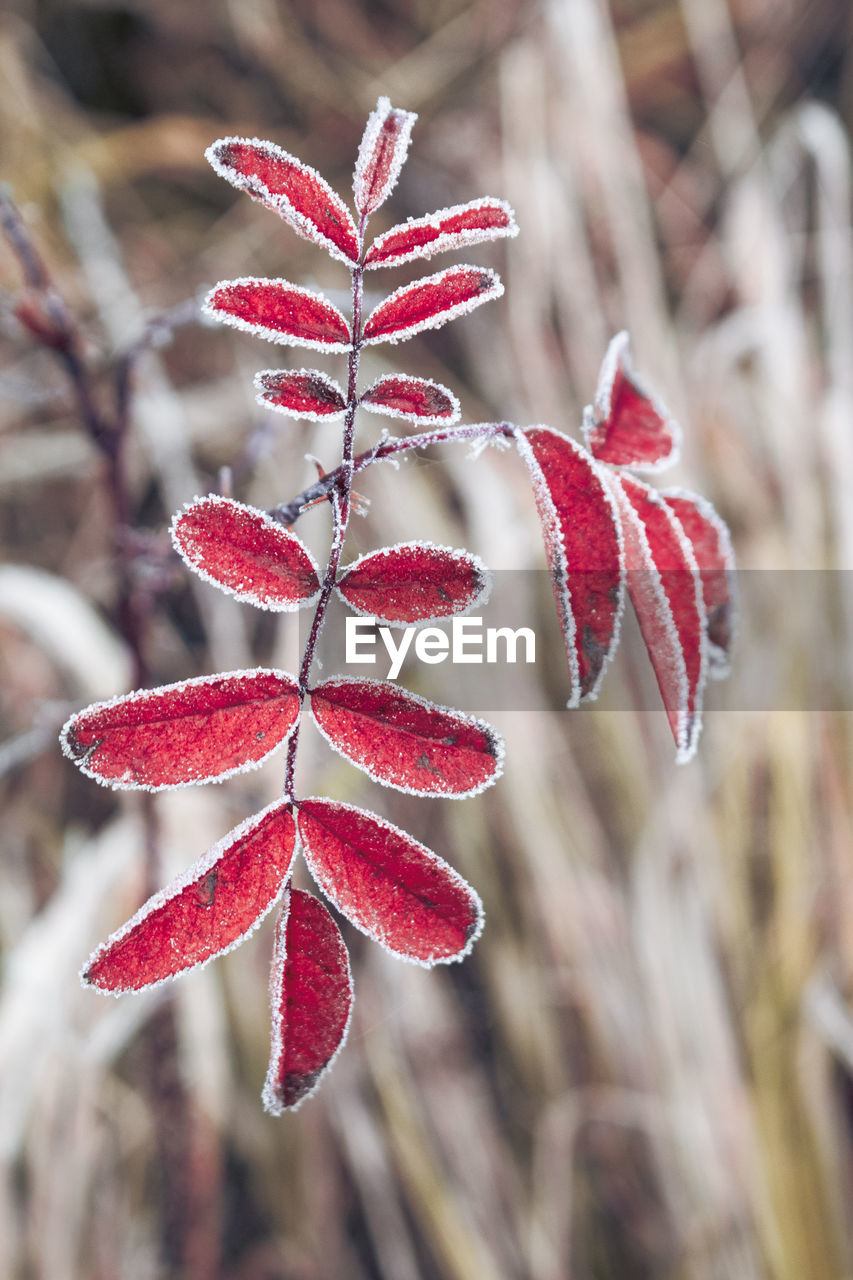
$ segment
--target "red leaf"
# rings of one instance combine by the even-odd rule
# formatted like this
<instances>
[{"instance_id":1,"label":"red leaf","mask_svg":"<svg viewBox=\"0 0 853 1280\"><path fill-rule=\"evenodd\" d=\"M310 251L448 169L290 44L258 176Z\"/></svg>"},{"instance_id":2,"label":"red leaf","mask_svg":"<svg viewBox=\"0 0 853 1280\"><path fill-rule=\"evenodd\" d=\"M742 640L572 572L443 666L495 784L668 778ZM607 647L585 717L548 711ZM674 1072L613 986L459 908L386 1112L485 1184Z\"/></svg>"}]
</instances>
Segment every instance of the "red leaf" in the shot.
<instances>
[{"instance_id":1,"label":"red leaf","mask_svg":"<svg viewBox=\"0 0 853 1280\"><path fill-rule=\"evenodd\" d=\"M318 172L287 153L271 142L229 136L212 144L204 154L219 175L281 216L297 233L327 249L331 255L351 265L358 262L359 254L358 234L350 212L345 204Z\"/></svg>"},{"instance_id":2,"label":"red leaf","mask_svg":"<svg viewBox=\"0 0 853 1280\"><path fill-rule=\"evenodd\" d=\"M388 97L379 97L376 108L369 116L360 146L354 177L353 187L356 207L362 215L369 215L383 203L394 187L407 154L412 127L417 119L417 114L393 108Z\"/></svg>"},{"instance_id":3,"label":"red leaf","mask_svg":"<svg viewBox=\"0 0 853 1280\"><path fill-rule=\"evenodd\" d=\"M217 495L198 498L174 517L171 530L173 544L186 563L201 577L245 602L274 611L294 610L316 598L320 588L317 566L299 538L260 510Z\"/></svg>"},{"instance_id":4,"label":"red leaf","mask_svg":"<svg viewBox=\"0 0 853 1280\"><path fill-rule=\"evenodd\" d=\"M352 1013L353 987L347 951L339 930L327 909L316 897L297 889L287 888L277 924L270 987L272 1020L271 1057L262 1096L265 1109L276 1116L286 1109L295 1109L316 1090L344 1043Z\"/></svg>"},{"instance_id":5,"label":"red leaf","mask_svg":"<svg viewBox=\"0 0 853 1280\"><path fill-rule=\"evenodd\" d=\"M357 612L391 625L427 624L441 618L464 613L485 602L491 587L490 573L480 559L468 552L439 546L425 542L410 542L380 549L363 555L345 570L337 585L337 591L347 604Z\"/></svg>"},{"instance_id":6,"label":"red leaf","mask_svg":"<svg viewBox=\"0 0 853 1280\"><path fill-rule=\"evenodd\" d=\"M342 389L334 380L317 370L302 369L297 371L275 370L264 370L255 375L255 385L258 392L257 402L266 407L290 416L316 421L340 418L344 413L346 405Z\"/></svg>"},{"instance_id":7,"label":"red leaf","mask_svg":"<svg viewBox=\"0 0 853 1280\"><path fill-rule=\"evenodd\" d=\"M219 283L210 293L202 307L204 312L225 323L276 343L298 345L334 352L347 352L352 344L348 322L340 311L320 295L281 280L243 278Z\"/></svg>"},{"instance_id":8,"label":"red leaf","mask_svg":"<svg viewBox=\"0 0 853 1280\"><path fill-rule=\"evenodd\" d=\"M625 331L613 338L603 363L594 405L585 409L583 429L588 448L599 461L647 472L660 471L677 462L682 432L664 406L643 386L634 373L629 361L629 337Z\"/></svg>"},{"instance_id":9,"label":"red leaf","mask_svg":"<svg viewBox=\"0 0 853 1280\"><path fill-rule=\"evenodd\" d=\"M697 565L689 542L672 510L655 490L628 475L610 475L609 481L620 511L624 536L628 589L655 673L677 748L677 761L683 764L694 755L701 727L701 710L706 671L706 619Z\"/></svg>"},{"instance_id":10,"label":"red leaf","mask_svg":"<svg viewBox=\"0 0 853 1280\"><path fill-rule=\"evenodd\" d=\"M503 287L496 273L489 269L463 265L449 268L432 276L422 278L400 288L386 298L372 313L364 325L363 340L365 344L387 341L397 343L427 329L436 328L492 299L502 296Z\"/></svg>"},{"instance_id":11,"label":"red leaf","mask_svg":"<svg viewBox=\"0 0 853 1280\"><path fill-rule=\"evenodd\" d=\"M297 720L300 707L296 681L284 671L259 669L200 677L149 690L141 690L90 706L68 719L60 735L63 751L83 772L100 783L120 789L157 790L218 780L258 766L286 739Z\"/></svg>"},{"instance_id":12,"label":"red leaf","mask_svg":"<svg viewBox=\"0 0 853 1280\"><path fill-rule=\"evenodd\" d=\"M425 966L462 959L482 931L483 913L479 896L446 862L403 831L367 811L333 801L313 798L298 802L297 824L305 856L314 878L331 901L351 923L399 957Z\"/></svg>"},{"instance_id":13,"label":"red leaf","mask_svg":"<svg viewBox=\"0 0 853 1280\"><path fill-rule=\"evenodd\" d=\"M503 743L498 733L487 723L437 705L386 681L332 678L311 691L311 708L316 722L334 749L378 782L415 795L473 796L496 781L502 771Z\"/></svg>"},{"instance_id":14,"label":"red leaf","mask_svg":"<svg viewBox=\"0 0 853 1280\"><path fill-rule=\"evenodd\" d=\"M387 266L396 266L416 258L428 258L437 252L455 250L478 242L517 235L518 229L512 209L503 201L487 197L462 205L441 209L430 215L398 225L376 238L366 254L364 266L369 269Z\"/></svg>"},{"instance_id":15,"label":"red leaf","mask_svg":"<svg viewBox=\"0 0 853 1280\"><path fill-rule=\"evenodd\" d=\"M729 675L734 613L733 588L735 559L728 529L709 502L700 496L678 489L663 491L661 496L677 518L692 548L699 570L707 621L708 655L708 675L716 680Z\"/></svg>"},{"instance_id":16,"label":"red leaf","mask_svg":"<svg viewBox=\"0 0 853 1280\"><path fill-rule=\"evenodd\" d=\"M426 424L447 424L455 422L460 414L459 402L447 388L433 381L398 374L381 377L361 397L360 404L372 412L408 419Z\"/></svg>"},{"instance_id":17,"label":"red leaf","mask_svg":"<svg viewBox=\"0 0 853 1280\"><path fill-rule=\"evenodd\" d=\"M618 518L602 472L582 447L556 431L541 427L516 432L516 444L530 471L541 523L556 605L566 647L571 680L570 708L597 696L606 667L617 647L624 596L624 569Z\"/></svg>"},{"instance_id":18,"label":"red leaf","mask_svg":"<svg viewBox=\"0 0 853 1280\"><path fill-rule=\"evenodd\" d=\"M281 799L242 823L204 854L192 867L151 898L91 956L81 973L82 982L103 992L117 995L155 985L201 965L239 945L259 924L277 900L289 873L295 849L295 823L289 806Z\"/></svg>"}]
</instances>

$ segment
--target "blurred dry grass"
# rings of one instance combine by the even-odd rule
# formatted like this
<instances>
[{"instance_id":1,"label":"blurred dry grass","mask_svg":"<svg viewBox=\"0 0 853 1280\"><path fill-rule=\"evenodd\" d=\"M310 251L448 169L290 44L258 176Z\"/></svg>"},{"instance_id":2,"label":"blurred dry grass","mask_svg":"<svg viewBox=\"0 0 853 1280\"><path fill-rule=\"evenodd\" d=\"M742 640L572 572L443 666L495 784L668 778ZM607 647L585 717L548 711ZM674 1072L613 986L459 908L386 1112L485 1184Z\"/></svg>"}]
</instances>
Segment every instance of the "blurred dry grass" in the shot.
<instances>
[{"instance_id":1,"label":"blurred dry grass","mask_svg":"<svg viewBox=\"0 0 853 1280\"><path fill-rule=\"evenodd\" d=\"M697 762L676 771L661 715L647 712L506 713L507 775L491 794L456 806L382 795L381 810L448 856L484 895L489 925L471 960L453 972L415 972L353 939L358 1009L347 1049L317 1099L280 1122L263 1116L257 1099L266 1059L268 929L223 962L176 985L173 997L103 1002L77 988L76 970L92 946L139 905L147 878L143 808L77 777L52 744L67 709L127 687L131 663L116 626L117 577L103 469L57 367L14 319L18 264L0 253L0 547L0 759L3 802L0 1029L0 1276L69 1280L185 1276L189 1280L592 1280L838 1280L853 1273L853 1079L850 716L843 710L710 713ZM84 322L101 402L108 403L115 360L153 316L223 276L268 273L339 289L339 273L206 170L202 148L222 132L270 135L346 189L363 118L381 91L422 116L390 218L494 192L513 202L523 234L495 259L507 278L504 301L405 349L405 366L450 383L471 419L500 416L575 431L609 334L630 327L638 358L688 429L680 480L714 499L733 529L741 567L765 570L853 570L853 305L850 228L851 10L834 0L515 0L470 2L221 0L205 5L10 0L0 17L1 169L66 301ZM256 341L190 326L140 363L134 389L131 468L135 527L159 534L169 513L238 458L238 494L263 506L289 497L310 479L307 448L332 461L324 429L263 423L252 402L250 373L267 359ZM497 569L540 564L539 536L523 474L512 458L490 455L477 467L449 453L363 480L374 507L354 535L364 546L417 533L474 547ZM261 660L292 666L296 636L166 574L145 641L154 681ZM276 765L247 781L157 799L163 879L277 791ZM850 653L851 599L830 586L825 611L799 616L797 599L780 600L779 617L799 622L782 657L793 705L831 652ZM312 789L375 803L368 785L318 748L301 762ZM545 619L550 601L528 599L527 616ZM849 664L836 702L849 706ZM304 530L323 543L318 516Z\"/></svg>"}]
</instances>

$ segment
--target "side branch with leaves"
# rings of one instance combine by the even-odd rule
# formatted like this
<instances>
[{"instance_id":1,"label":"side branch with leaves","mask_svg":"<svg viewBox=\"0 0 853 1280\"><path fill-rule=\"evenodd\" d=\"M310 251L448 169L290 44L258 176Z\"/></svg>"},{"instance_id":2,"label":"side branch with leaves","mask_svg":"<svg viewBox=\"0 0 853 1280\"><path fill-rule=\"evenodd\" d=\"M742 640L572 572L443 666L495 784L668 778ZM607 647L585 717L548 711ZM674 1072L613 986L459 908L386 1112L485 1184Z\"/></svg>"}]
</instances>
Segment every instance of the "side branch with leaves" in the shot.
<instances>
[{"instance_id":1,"label":"side branch with leaves","mask_svg":"<svg viewBox=\"0 0 853 1280\"><path fill-rule=\"evenodd\" d=\"M352 290L351 318L319 294L283 280L243 278L217 284L204 305L211 316L263 338L347 356L346 388L318 370L264 370L255 377L259 402L273 411L314 421L343 419L341 462L301 494L267 512L219 495L195 499L172 520L173 544L194 573L243 602L274 611L314 608L299 674L263 669L222 673L122 696L74 714L61 732L64 751L85 773L106 786L151 791L217 781L257 766L286 745L283 797L232 830L96 950L82 971L84 984L113 995L152 987L237 947L278 903L271 985L273 1043L262 1101L273 1114L299 1105L316 1087L344 1041L352 1010L352 981L346 948L333 917L318 898L290 886L298 849L327 901L356 927L404 960L428 966L462 959L483 929L481 898L442 858L373 812L323 797L297 795L295 769L305 707L329 745L377 782L413 795L463 797L480 792L500 777L504 743L486 722L426 700L391 682L336 676L313 682L316 649L333 591L352 609L392 625L421 625L475 609L488 592L489 571L472 553L416 540L370 552L348 565L343 559L355 474L414 447L497 438L514 443L532 479L569 666L569 708L596 697L618 640L625 593L630 594L651 657L681 762L692 757L699 737L704 678L725 672L730 638L732 552L726 529L705 500L679 490L660 493L636 477L674 462L680 440L677 425L631 371L625 333L610 344L594 402L584 419L585 446L546 426L520 428L505 422L458 426L459 404L447 387L395 371L359 389L359 355L365 345L400 342L501 296L504 287L491 269L461 264L403 285L362 318L363 273L518 233L512 212L502 200L484 198L395 226L367 244L368 219L391 193L405 159L415 117L381 97L367 124L353 176L355 215L317 172L268 141L226 137L206 152L214 170L348 267ZM316 502L328 502L333 518L329 553L322 571L290 526ZM364 454L353 451L358 408L423 425L423 434L382 438Z\"/></svg>"}]
</instances>

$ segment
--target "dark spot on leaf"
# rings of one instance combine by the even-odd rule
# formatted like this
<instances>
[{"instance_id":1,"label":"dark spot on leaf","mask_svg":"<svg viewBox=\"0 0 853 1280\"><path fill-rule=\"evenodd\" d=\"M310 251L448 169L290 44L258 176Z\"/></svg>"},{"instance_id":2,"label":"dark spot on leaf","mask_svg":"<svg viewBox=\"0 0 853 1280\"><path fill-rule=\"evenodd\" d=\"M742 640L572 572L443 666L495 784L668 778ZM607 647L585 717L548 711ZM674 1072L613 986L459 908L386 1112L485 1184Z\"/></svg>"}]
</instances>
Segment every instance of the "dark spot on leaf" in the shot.
<instances>
[{"instance_id":1,"label":"dark spot on leaf","mask_svg":"<svg viewBox=\"0 0 853 1280\"><path fill-rule=\"evenodd\" d=\"M195 896L198 905L205 908L211 907L214 901L218 876L218 870L214 868L197 884Z\"/></svg>"},{"instance_id":2,"label":"dark spot on leaf","mask_svg":"<svg viewBox=\"0 0 853 1280\"><path fill-rule=\"evenodd\" d=\"M292 1106L311 1092L326 1066L325 1063L314 1070L305 1074L292 1073L285 1073L283 1089L281 1093L282 1100L285 1106Z\"/></svg>"},{"instance_id":3,"label":"dark spot on leaf","mask_svg":"<svg viewBox=\"0 0 853 1280\"><path fill-rule=\"evenodd\" d=\"M262 741L266 735L266 731L261 730L256 732L255 736L257 741Z\"/></svg>"}]
</instances>

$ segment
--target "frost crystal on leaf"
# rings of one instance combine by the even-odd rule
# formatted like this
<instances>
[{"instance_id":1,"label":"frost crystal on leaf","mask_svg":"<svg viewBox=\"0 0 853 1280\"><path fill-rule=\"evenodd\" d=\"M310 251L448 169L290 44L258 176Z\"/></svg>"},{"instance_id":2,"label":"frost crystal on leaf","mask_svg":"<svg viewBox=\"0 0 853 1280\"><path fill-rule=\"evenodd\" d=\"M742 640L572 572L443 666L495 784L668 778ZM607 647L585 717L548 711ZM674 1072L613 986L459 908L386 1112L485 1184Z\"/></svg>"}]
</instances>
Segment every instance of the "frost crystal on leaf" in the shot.
<instances>
[{"instance_id":1,"label":"frost crystal on leaf","mask_svg":"<svg viewBox=\"0 0 853 1280\"><path fill-rule=\"evenodd\" d=\"M63 751L82 771L102 784L120 789L159 790L220 780L261 764L287 738L298 717L300 707L297 680L283 671L259 669L196 678L150 690L141 690L93 705L69 718L60 735Z\"/></svg>"},{"instance_id":2,"label":"frost crystal on leaf","mask_svg":"<svg viewBox=\"0 0 853 1280\"><path fill-rule=\"evenodd\" d=\"M400 958L427 966L460 960L469 950L482 930L483 914L479 895L442 859L403 831L368 811L319 797L297 802L297 824L306 860L318 885L341 913L354 925Z\"/></svg>"},{"instance_id":3,"label":"frost crystal on leaf","mask_svg":"<svg viewBox=\"0 0 853 1280\"><path fill-rule=\"evenodd\" d=\"M304 606L316 599L320 589L318 570L313 558L297 536L277 523L263 511L217 494L196 500L175 516L171 530L173 544L188 566L201 577L247 603L273 611L291 611Z\"/></svg>"},{"instance_id":4,"label":"frost crystal on leaf","mask_svg":"<svg viewBox=\"0 0 853 1280\"><path fill-rule=\"evenodd\" d=\"M368 215L376 210L390 194L394 187L407 154L412 127L417 119L417 114L393 108L388 97L378 98L377 107L369 117L361 142L354 175L353 188L356 207L361 214Z\"/></svg>"},{"instance_id":5,"label":"frost crystal on leaf","mask_svg":"<svg viewBox=\"0 0 853 1280\"><path fill-rule=\"evenodd\" d=\"M677 518L692 548L699 570L707 622L708 658L708 675L714 679L723 679L730 673L730 652L733 638L735 558L728 529L709 502L701 496L677 489L663 491L660 495Z\"/></svg>"},{"instance_id":6,"label":"frost crystal on leaf","mask_svg":"<svg viewBox=\"0 0 853 1280\"><path fill-rule=\"evenodd\" d=\"M337 584L337 592L354 611L392 626L420 625L425 626L442 618L466 613L487 601L491 588L491 575L483 562L471 553L424 542L410 542L387 547L365 554L345 569Z\"/></svg>"},{"instance_id":7,"label":"frost crystal on leaf","mask_svg":"<svg viewBox=\"0 0 853 1280\"><path fill-rule=\"evenodd\" d=\"M318 370L301 369L296 371L278 370L264 370L257 373L254 380L257 393L256 400L262 406L293 417L316 421L325 421L338 419L343 416L346 406L344 394L338 383Z\"/></svg>"},{"instance_id":8,"label":"frost crystal on leaf","mask_svg":"<svg viewBox=\"0 0 853 1280\"><path fill-rule=\"evenodd\" d=\"M358 261L359 251L357 230L347 206L316 170L306 165L271 142L237 137L225 137L211 145L204 154L218 175L281 216L298 234L323 247L334 257L351 266Z\"/></svg>"},{"instance_id":9,"label":"frost crystal on leaf","mask_svg":"<svg viewBox=\"0 0 853 1280\"><path fill-rule=\"evenodd\" d=\"M610 485L620 512L624 532L628 590L656 676L676 745L678 763L688 762L695 752L701 728L702 701L707 668L706 651L706 616L698 570L693 552L677 518L656 490L629 476L610 476Z\"/></svg>"},{"instance_id":10,"label":"frost crystal on leaf","mask_svg":"<svg viewBox=\"0 0 853 1280\"><path fill-rule=\"evenodd\" d=\"M257 927L276 902L288 877L295 850L295 825L290 806L280 800L241 823L176 880L151 897L136 914L93 953L80 975L83 983L107 994L117 995L150 987L203 965L215 957L235 948Z\"/></svg>"},{"instance_id":11,"label":"frost crystal on leaf","mask_svg":"<svg viewBox=\"0 0 853 1280\"><path fill-rule=\"evenodd\" d=\"M516 431L516 444L529 469L541 524L556 605L566 647L571 679L570 708L597 696L606 666L617 647L624 592L624 563L619 522L602 471L580 445L550 428L538 427Z\"/></svg>"},{"instance_id":12,"label":"frost crystal on leaf","mask_svg":"<svg viewBox=\"0 0 853 1280\"><path fill-rule=\"evenodd\" d=\"M504 743L495 729L485 722L428 701L389 682L360 679L331 678L311 691L311 709L316 723L335 750L380 783L417 796L443 795L461 798L476 795L500 777Z\"/></svg>"},{"instance_id":13,"label":"frost crystal on leaf","mask_svg":"<svg viewBox=\"0 0 853 1280\"><path fill-rule=\"evenodd\" d=\"M455 396L444 386L431 380L412 377L400 374L381 376L360 398L359 404L372 412L412 420L425 425L451 424L457 420L460 414L460 405Z\"/></svg>"},{"instance_id":14,"label":"frost crystal on leaf","mask_svg":"<svg viewBox=\"0 0 853 1280\"><path fill-rule=\"evenodd\" d=\"M242 278L219 283L208 295L203 305L203 311L217 320L275 343L297 345L333 352L348 352L351 346L351 336L348 322L338 308L318 294L285 281L260 278Z\"/></svg>"},{"instance_id":15,"label":"frost crystal on leaf","mask_svg":"<svg viewBox=\"0 0 853 1280\"><path fill-rule=\"evenodd\" d=\"M347 951L339 930L325 906L312 895L293 888L287 888L277 924L270 983L271 1023L271 1055L262 1097L264 1108L275 1116L287 1109L296 1110L316 1089L345 1042L351 1018L353 1002L353 985Z\"/></svg>"},{"instance_id":16,"label":"frost crystal on leaf","mask_svg":"<svg viewBox=\"0 0 853 1280\"><path fill-rule=\"evenodd\" d=\"M681 429L662 404L639 381L630 365L628 333L622 332L613 339L603 362L594 404L584 411L583 432L589 449L597 460L616 466L654 473L667 468L678 460L681 438Z\"/></svg>"},{"instance_id":17,"label":"frost crystal on leaf","mask_svg":"<svg viewBox=\"0 0 853 1280\"><path fill-rule=\"evenodd\" d=\"M398 289L377 306L368 318L363 328L363 342L368 345L386 341L394 343L405 340L424 330L440 327L450 321L503 294L503 286L497 274L489 269L461 265L415 281Z\"/></svg>"},{"instance_id":18,"label":"frost crystal on leaf","mask_svg":"<svg viewBox=\"0 0 853 1280\"><path fill-rule=\"evenodd\" d=\"M519 232L512 209L506 202L490 198L483 198L466 204L443 209L420 219L410 219L377 237L366 254L364 266L368 269L399 265L415 259L426 259L439 252L456 250L477 243L502 237L514 237Z\"/></svg>"}]
</instances>

